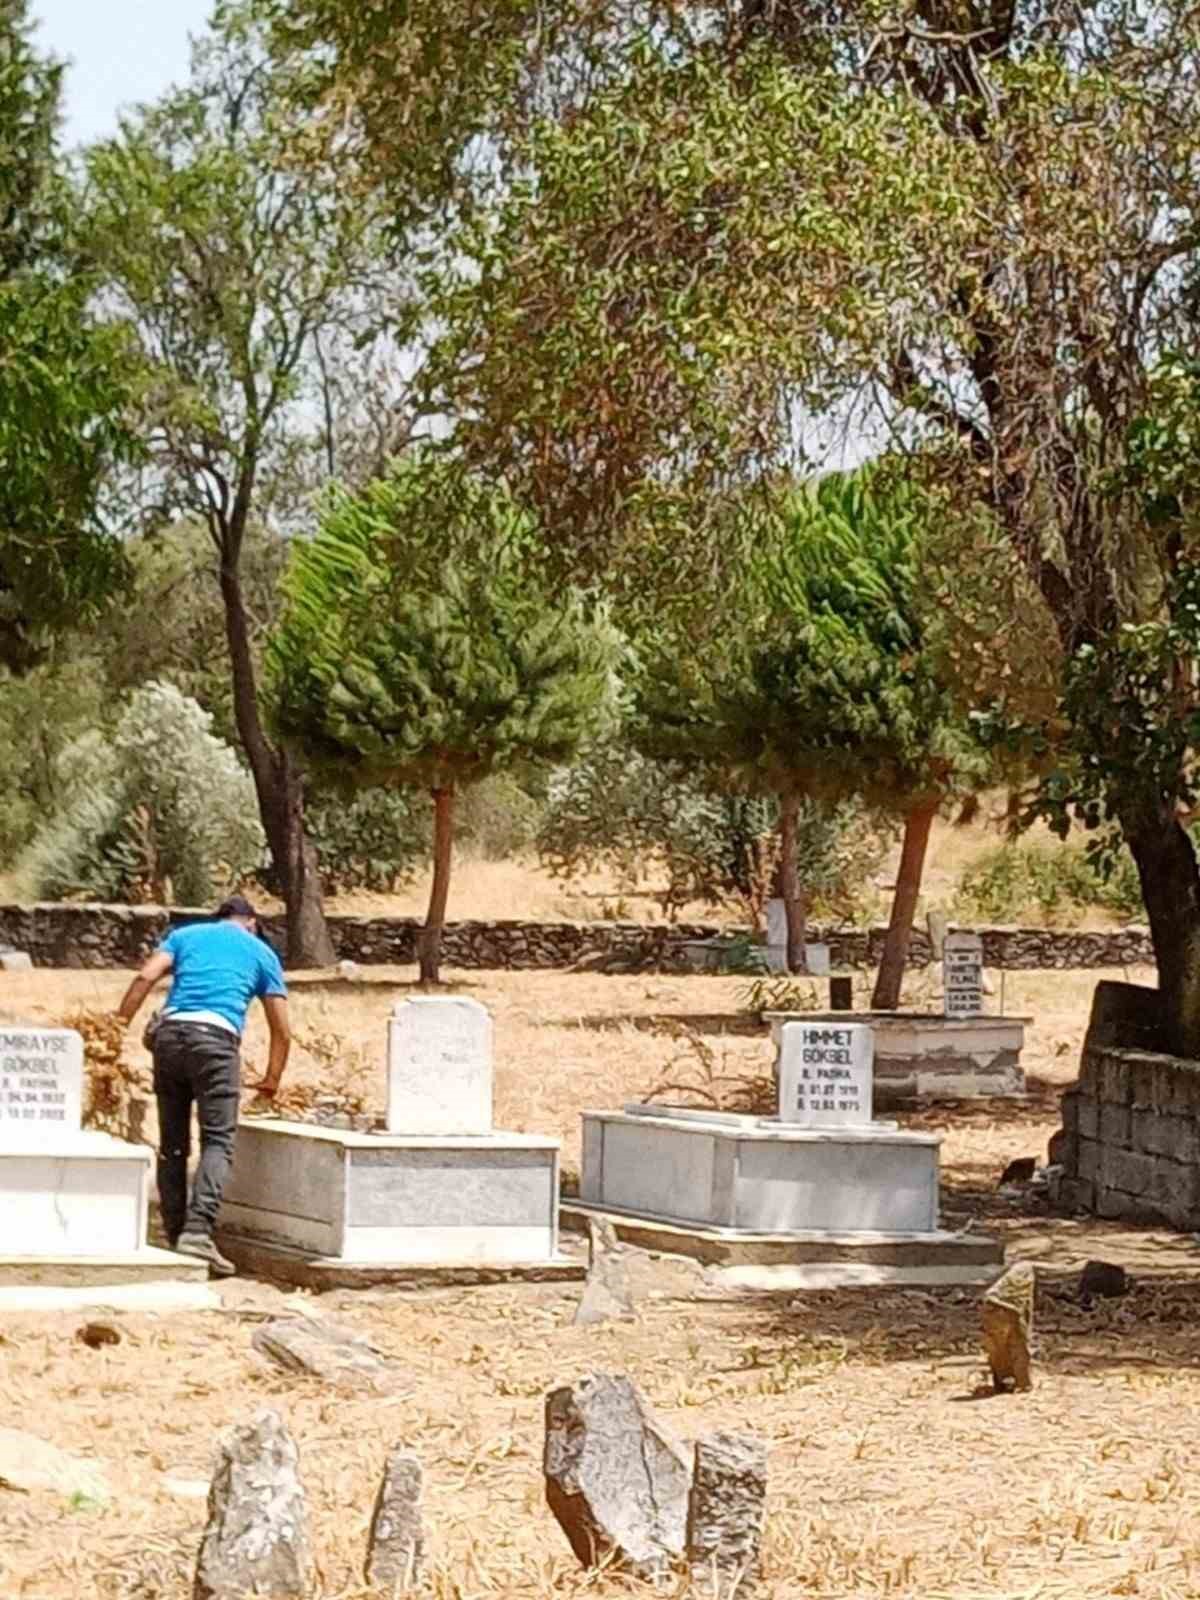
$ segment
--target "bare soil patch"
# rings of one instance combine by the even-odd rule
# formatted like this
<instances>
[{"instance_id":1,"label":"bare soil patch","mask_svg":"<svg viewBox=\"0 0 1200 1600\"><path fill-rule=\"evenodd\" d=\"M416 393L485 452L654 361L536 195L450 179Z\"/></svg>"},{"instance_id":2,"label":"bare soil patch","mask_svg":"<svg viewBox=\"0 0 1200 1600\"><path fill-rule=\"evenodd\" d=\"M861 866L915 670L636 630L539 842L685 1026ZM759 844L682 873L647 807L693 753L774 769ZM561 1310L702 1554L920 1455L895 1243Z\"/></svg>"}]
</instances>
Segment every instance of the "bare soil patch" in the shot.
<instances>
[{"instance_id":1,"label":"bare soil patch","mask_svg":"<svg viewBox=\"0 0 1200 1600\"><path fill-rule=\"evenodd\" d=\"M177 1486L206 1479L216 1436L263 1405L278 1406L299 1442L325 1596L358 1600L367 1524L387 1449L402 1441L425 1458L435 1597L616 1595L627 1591L616 1579L586 1580L542 1503L540 1455L544 1390L590 1369L629 1373L683 1436L732 1426L759 1431L772 1446L767 1593L782 1597L890 1596L924 1600L1045 1600L1116 1595L1179 1600L1200 1590L1200 1247L1187 1236L1049 1216L1033 1199L997 1195L996 1180L1010 1158L1044 1154L1060 1087L1074 1076L1094 974L1009 974L1006 1007L1035 1017L1026 1063L1035 1091L1023 1105L939 1106L910 1119L942 1130L945 1220L1004 1230L1012 1255L1035 1255L1044 1268L1034 1392L981 1401L977 1299L968 1291L861 1291L734 1303L648 1298L636 1324L578 1330L570 1324L578 1289L534 1285L481 1290L324 1296L319 1307L368 1337L397 1370L395 1393L358 1398L274 1370L250 1346L255 1327L283 1298L262 1285L231 1286L223 1313L165 1317L121 1315L122 1343L89 1348L74 1337L86 1315L12 1316L0 1331L0 1399L7 1424L105 1462L115 1493L107 1505L0 1490L0 1594L7 1600L185 1600L206 1509ZM678 1024L695 1027L729 1073L761 1074L770 1062L766 1035L737 1014L742 979L481 973L454 985L492 1007L496 1020L498 1123L560 1135L569 1167L578 1163L578 1111L639 1097L687 1045ZM361 988L298 984L294 1009L301 1038L336 1035L367 1074L381 1106L385 1015L413 972L376 970ZM57 1019L80 1006L115 1005L126 974L41 972L0 977L0 1017ZM1126 1263L1137 1282L1129 1296L1083 1309L1067 1297L1071 1273L1090 1255ZM326 1048L297 1052L296 1082L319 1082ZM261 1066L266 1044L256 1021L247 1054Z\"/></svg>"}]
</instances>

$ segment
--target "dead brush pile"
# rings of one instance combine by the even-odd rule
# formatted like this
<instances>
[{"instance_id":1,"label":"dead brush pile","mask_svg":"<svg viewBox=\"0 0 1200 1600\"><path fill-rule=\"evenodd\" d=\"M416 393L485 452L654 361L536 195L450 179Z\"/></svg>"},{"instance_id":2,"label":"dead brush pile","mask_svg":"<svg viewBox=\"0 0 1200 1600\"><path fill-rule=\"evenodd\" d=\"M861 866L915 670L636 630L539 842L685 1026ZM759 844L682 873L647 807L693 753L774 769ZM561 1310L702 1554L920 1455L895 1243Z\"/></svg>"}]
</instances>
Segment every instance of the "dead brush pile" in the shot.
<instances>
[{"instance_id":1,"label":"dead brush pile","mask_svg":"<svg viewBox=\"0 0 1200 1600\"><path fill-rule=\"evenodd\" d=\"M90 1008L82 1008L63 1017L59 1026L75 1030L82 1036L84 1047L84 1094L82 1120L84 1126L133 1142L141 1142L144 1114L152 1088L148 1071L133 1065L125 1057L126 1029L113 1012Z\"/></svg>"}]
</instances>

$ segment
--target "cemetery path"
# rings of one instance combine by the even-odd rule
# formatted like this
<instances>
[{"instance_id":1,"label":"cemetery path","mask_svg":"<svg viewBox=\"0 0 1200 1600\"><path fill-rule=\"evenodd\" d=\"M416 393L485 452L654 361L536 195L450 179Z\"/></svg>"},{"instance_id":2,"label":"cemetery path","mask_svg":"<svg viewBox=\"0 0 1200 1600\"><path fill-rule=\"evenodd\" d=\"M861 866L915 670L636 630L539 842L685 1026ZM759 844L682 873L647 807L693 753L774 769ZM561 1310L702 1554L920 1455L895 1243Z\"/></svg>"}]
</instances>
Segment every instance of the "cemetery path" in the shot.
<instances>
[{"instance_id":1,"label":"cemetery path","mask_svg":"<svg viewBox=\"0 0 1200 1600\"><path fill-rule=\"evenodd\" d=\"M744 1302L688 1300L686 1279L643 1270L636 1323L574 1328L578 1288L553 1286L283 1297L265 1286L230 1284L223 1312L119 1316L120 1343L88 1347L76 1337L84 1315L12 1315L0 1332L0 1404L8 1424L104 1464L113 1492L108 1502L0 1489L0 1595L15 1600L185 1600L205 1514L203 1492L217 1435L265 1405L278 1407L299 1443L325 1600L366 1600L358 1579L374 1495L387 1450L401 1442L425 1460L434 1600L630 1594L617 1581L581 1575L543 1502L540 1461L544 1391L588 1371L627 1372L682 1437L731 1427L761 1433L772 1449L765 1592L781 1600L886 1596L906 1600L1062 1600L1116 1595L1175 1600L1200 1591L1200 1247L1190 1237L1049 1216L1028 1193L998 1194L997 1177L1011 1158L1043 1154L1056 1122L1054 1093L1072 1077L1095 974L1008 975L1008 1007L1034 1015L1028 1063L1044 1086L1022 1107L937 1107L919 1119L943 1132L946 1213L1007 1234L1011 1255L1034 1255L1045 1270L1039 1292L1035 1386L1029 1395L977 1399L982 1372L974 1291L872 1290ZM479 973L460 987L494 1010L499 1123L560 1134L577 1162L578 1111L640 1096L689 1039L639 1019L734 1015L743 979ZM268 1365L250 1343L263 1317L303 1304L366 1336L396 1371L394 1392L348 1395ZM297 1080L329 1085L355 1073L380 1098L388 983L364 991L325 988L297 996ZM81 1005L112 1005L123 973L8 974L0 990L0 1016L50 1022ZM1078 1264L1093 1255L1128 1264L1136 1281L1128 1296L1083 1307L1066 1294ZM765 1032L711 1032L712 1070L754 1076L770 1065ZM262 1060L257 1024L249 1054Z\"/></svg>"}]
</instances>

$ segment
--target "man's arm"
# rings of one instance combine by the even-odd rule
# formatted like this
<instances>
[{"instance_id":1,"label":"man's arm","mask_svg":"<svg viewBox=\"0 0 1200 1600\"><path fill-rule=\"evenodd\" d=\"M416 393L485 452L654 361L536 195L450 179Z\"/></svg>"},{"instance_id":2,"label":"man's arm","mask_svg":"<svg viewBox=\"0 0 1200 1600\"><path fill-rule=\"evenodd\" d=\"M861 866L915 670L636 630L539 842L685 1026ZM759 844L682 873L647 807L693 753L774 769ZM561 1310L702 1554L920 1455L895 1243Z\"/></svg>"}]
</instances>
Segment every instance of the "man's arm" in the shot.
<instances>
[{"instance_id":1,"label":"man's arm","mask_svg":"<svg viewBox=\"0 0 1200 1600\"><path fill-rule=\"evenodd\" d=\"M161 950L151 956L131 983L116 1013L125 1025L131 1022L156 984L172 970L173 958L168 952Z\"/></svg>"},{"instance_id":2,"label":"man's arm","mask_svg":"<svg viewBox=\"0 0 1200 1600\"><path fill-rule=\"evenodd\" d=\"M275 995L263 997L262 1002L270 1034L269 1058L266 1076L258 1087L259 1092L269 1097L277 1093L287 1063L290 1047L290 1030L287 997Z\"/></svg>"}]
</instances>

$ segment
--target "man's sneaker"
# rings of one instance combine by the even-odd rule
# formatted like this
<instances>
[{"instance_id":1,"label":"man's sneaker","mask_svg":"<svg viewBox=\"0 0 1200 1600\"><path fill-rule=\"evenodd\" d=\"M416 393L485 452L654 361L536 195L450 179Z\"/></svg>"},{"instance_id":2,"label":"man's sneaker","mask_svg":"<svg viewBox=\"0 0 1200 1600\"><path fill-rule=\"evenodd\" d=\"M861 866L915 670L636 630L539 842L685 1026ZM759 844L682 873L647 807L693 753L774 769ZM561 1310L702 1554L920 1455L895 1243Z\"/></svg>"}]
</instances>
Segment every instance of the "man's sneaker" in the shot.
<instances>
[{"instance_id":1,"label":"man's sneaker","mask_svg":"<svg viewBox=\"0 0 1200 1600\"><path fill-rule=\"evenodd\" d=\"M176 1253L205 1261L209 1266L211 1275L217 1277L228 1277L236 1275L236 1265L221 1254L212 1238L205 1234L185 1231L179 1237L175 1245Z\"/></svg>"}]
</instances>

